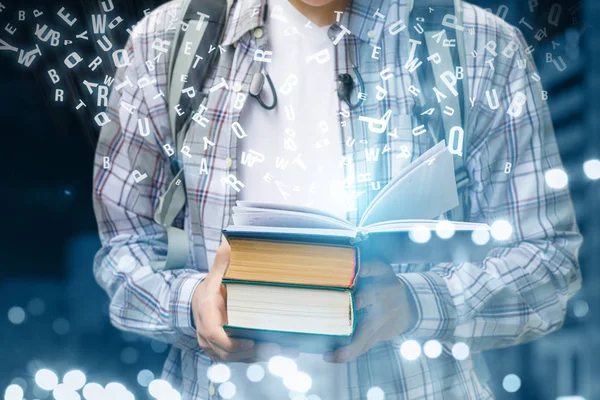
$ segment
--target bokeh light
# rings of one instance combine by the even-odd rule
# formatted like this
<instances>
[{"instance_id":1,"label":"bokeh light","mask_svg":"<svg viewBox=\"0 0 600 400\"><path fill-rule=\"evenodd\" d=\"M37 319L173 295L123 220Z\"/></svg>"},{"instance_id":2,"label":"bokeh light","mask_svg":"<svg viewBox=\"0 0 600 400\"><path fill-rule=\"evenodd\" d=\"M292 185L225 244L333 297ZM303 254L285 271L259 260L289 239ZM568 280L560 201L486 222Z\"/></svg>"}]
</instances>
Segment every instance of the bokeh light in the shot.
<instances>
[{"instance_id":1,"label":"bokeh light","mask_svg":"<svg viewBox=\"0 0 600 400\"><path fill-rule=\"evenodd\" d=\"M592 180L596 180L600 179L600 160L596 159L591 160L587 161L583 164L583 169L585 174L588 178Z\"/></svg>"},{"instance_id":2,"label":"bokeh light","mask_svg":"<svg viewBox=\"0 0 600 400\"><path fill-rule=\"evenodd\" d=\"M263 379L265 375L265 371L263 367L259 364L251 364L247 369L247 370L246 374L248 379L252 382L259 382Z\"/></svg>"},{"instance_id":3,"label":"bokeh light","mask_svg":"<svg viewBox=\"0 0 600 400\"><path fill-rule=\"evenodd\" d=\"M87 384L83 387L82 394L86 400L102 400L105 398L104 393L104 389L101 384L96 383L92 382Z\"/></svg>"},{"instance_id":4,"label":"bokeh light","mask_svg":"<svg viewBox=\"0 0 600 400\"><path fill-rule=\"evenodd\" d=\"M236 387L232 382L228 381L219 385L218 390L219 396L223 398L224 399L233 399L236 393Z\"/></svg>"},{"instance_id":5,"label":"bokeh light","mask_svg":"<svg viewBox=\"0 0 600 400\"><path fill-rule=\"evenodd\" d=\"M172 391L172 387L167 381L160 379L155 379L149 383L148 387L148 391L150 395L157 399L162 399L166 396Z\"/></svg>"},{"instance_id":6,"label":"bokeh light","mask_svg":"<svg viewBox=\"0 0 600 400\"><path fill-rule=\"evenodd\" d=\"M413 242L422 244L426 243L430 240L431 236L431 231L426 227L422 225L418 225L409 231L409 237Z\"/></svg>"},{"instance_id":7,"label":"bokeh light","mask_svg":"<svg viewBox=\"0 0 600 400\"><path fill-rule=\"evenodd\" d=\"M513 374L509 374L504 377L502 384L504 390L510 393L513 393L519 390L521 386L521 380L517 375Z\"/></svg>"},{"instance_id":8,"label":"bokeh light","mask_svg":"<svg viewBox=\"0 0 600 400\"><path fill-rule=\"evenodd\" d=\"M209 380L216 383L222 383L229 380L231 375L231 371L227 365L221 363L215 364L209 367L207 371L207 375Z\"/></svg>"},{"instance_id":9,"label":"bokeh light","mask_svg":"<svg viewBox=\"0 0 600 400\"><path fill-rule=\"evenodd\" d=\"M443 239L447 239L451 238L454 234L455 233L455 229L454 225L451 221L445 220L441 220L436 224L436 228L435 229L438 236Z\"/></svg>"},{"instance_id":10,"label":"bokeh light","mask_svg":"<svg viewBox=\"0 0 600 400\"><path fill-rule=\"evenodd\" d=\"M72 390L79 390L85 385L86 381L86 376L82 371L78 370L73 370L66 373L63 378L63 382L66 386Z\"/></svg>"},{"instance_id":11,"label":"bokeh light","mask_svg":"<svg viewBox=\"0 0 600 400\"><path fill-rule=\"evenodd\" d=\"M10 308L8 312L8 319L11 323L16 325L21 324L25 321L26 314L23 308L15 306L15 307Z\"/></svg>"},{"instance_id":12,"label":"bokeh light","mask_svg":"<svg viewBox=\"0 0 600 400\"><path fill-rule=\"evenodd\" d=\"M138 373L137 378L138 384L144 387L147 387L154 378L154 373L147 369L143 369L145 370L142 370Z\"/></svg>"},{"instance_id":13,"label":"bokeh light","mask_svg":"<svg viewBox=\"0 0 600 400\"><path fill-rule=\"evenodd\" d=\"M561 169L550 169L545 174L545 179L546 183L550 188L557 189L561 189L565 188L568 184L568 177L565 171Z\"/></svg>"},{"instance_id":14,"label":"bokeh light","mask_svg":"<svg viewBox=\"0 0 600 400\"><path fill-rule=\"evenodd\" d=\"M15 384L10 384L6 389L4 395L4 399L7 400L22 400L24 395L24 391L23 390L20 386Z\"/></svg>"},{"instance_id":15,"label":"bokeh light","mask_svg":"<svg viewBox=\"0 0 600 400\"><path fill-rule=\"evenodd\" d=\"M460 361L467 359L469 356L470 352L469 348L467 344L463 342L456 342L452 347L452 354L454 358Z\"/></svg>"},{"instance_id":16,"label":"bokeh light","mask_svg":"<svg viewBox=\"0 0 600 400\"><path fill-rule=\"evenodd\" d=\"M385 394L383 390L379 387L373 387L368 390L367 395L367 400L381 400L385 399Z\"/></svg>"},{"instance_id":17,"label":"bokeh light","mask_svg":"<svg viewBox=\"0 0 600 400\"><path fill-rule=\"evenodd\" d=\"M497 220L492 223L491 228L491 234L495 240L502 241L509 239L511 237L513 230L512 225L508 222L504 220Z\"/></svg>"},{"instance_id":18,"label":"bokeh light","mask_svg":"<svg viewBox=\"0 0 600 400\"><path fill-rule=\"evenodd\" d=\"M421 346L417 341L413 340L407 340L401 344L400 349L401 355L406 359L411 361L416 359L420 356L421 352Z\"/></svg>"},{"instance_id":19,"label":"bokeh light","mask_svg":"<svg viewBox=\"0 0 600 400\"><path fill-rule=\"evenodd\" d=\"M472 231L471 237L473 242L478 245L482 246L488 243L490 239L490 232L486 229L476 229Z\"/></svg>"},{"instance_id":20,"label":"bokeh light","mask_svg":"<svg viewBox=\"0 0 600 400\"><path fill-rule=\"evenodd\" d=\"M436 340L430 340L426 341L423 347L423 351L426 356L433 359L437 358L441 355L442 351L442 346L440 342Z\"/></svg>"},{"instance_id":21,"label":"bokeh light","mask_svg":"<svg viewBox=\"0 0 600 400\"><path fill-rule=\"evenodd\" d=\"M38 386L43 389L49 391L54 389L58 385L59 381L57 375L53 371L46 369L41 369L36 373L35 377L35 381Z\"/></svg>"},{"instance_id":22,"label":"bokeh light","mask_svg":"<svg viewBox=\"0 0 600 400\"><path fill-rule=\"evenodd\" d=\"M296 392L305 393L309 391L312 386L312 378L308 374L298 371L286 374L283 381L284 385L289 389Z\"/></svg>"},{"instance_id":23,"label":"bokeh light","mask_svg":"<svg viewBox=\"0 0 600 400\"><path fill-rule=\"evenodd\" d=\"M269 360L268 364L268 368L271 373L276 376L284 377L297 371L297 366L294 360L283 356L274 356Z\"/></svg>"}]
</instances>

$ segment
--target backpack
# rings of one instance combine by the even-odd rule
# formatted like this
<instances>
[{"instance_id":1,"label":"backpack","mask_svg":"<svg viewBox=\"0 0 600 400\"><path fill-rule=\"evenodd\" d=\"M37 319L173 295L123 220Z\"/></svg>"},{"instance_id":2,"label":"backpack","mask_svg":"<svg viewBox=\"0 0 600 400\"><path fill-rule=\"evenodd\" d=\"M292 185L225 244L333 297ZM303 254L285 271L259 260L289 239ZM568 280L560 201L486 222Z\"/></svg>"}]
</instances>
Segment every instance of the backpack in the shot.
<instances>
[{"instance_id":1,"label":"backpack","mask_svg":"<svg viewBox=\"0 0 600 400\"><path fill-rule=\"evenodd\" d=\"M182 91L184 83L172 77L188 74L188 85L201 89L203 81L218 58L219 51L207 52L213 46L217 46L223 35L227 17L234 0L184 0L179 20L194 27L201 18L205 19L200 31L191 28L183 31L179 28L171 44L167 84L168 91L167 98L169 122L175 151L170 162L174 178L160 199L153 219L167 230L168 246L166 259L152 262L152 269L159 270L184 267L189 257L189 239L185 231L171 225L186 203L185 183L182 166L181 151L191 118L179 118L172 104L179 104L187 117L200 107L207 94L198 90L192 99ZM417 70L417 81L421 89L420 104L425 103L424 98L435 99L434 87L442 85L440 75L448 70L457 75L456 68L465 65L465 51L462 21L462 0L414 0L408 27L411 38L421 42L413 56L424 62ZM455 141L450 128L456 126L465 127L469 110L467 68L463 68L462 78L456 86L458 97L449 96L444 100L453 110L452 115L443 112L437 102L431 107L422 106L415 115L421 124L432 128L431 132L445 131L446 144ZM467 155L467 131L459 144L463 154L454 156L455 173L459 199L459 206L450 211L452 221L465 221L469 211L467 188L469 184L469 178L464 165ZM197 53L209 55L198 69L190 72L194 57ZM430 38L433 33L440 33L441 29L445 30L446 40L437 40ZM443 61L439 63L427 61L428 55L438 53ZM191 42L193 46L186 46L188 54L181 49L184 42ZM202 18L198 13L205 14Z\"/></svg>"}]
</instances>

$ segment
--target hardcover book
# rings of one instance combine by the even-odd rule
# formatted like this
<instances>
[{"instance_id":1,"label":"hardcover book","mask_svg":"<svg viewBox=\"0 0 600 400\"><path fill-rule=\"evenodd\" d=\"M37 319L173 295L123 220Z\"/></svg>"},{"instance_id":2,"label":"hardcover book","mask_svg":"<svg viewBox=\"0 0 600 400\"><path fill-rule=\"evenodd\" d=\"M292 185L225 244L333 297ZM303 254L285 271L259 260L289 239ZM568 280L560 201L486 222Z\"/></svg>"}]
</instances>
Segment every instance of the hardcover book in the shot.
<instances>
[{"instance_id":1,"label":"hardcover book","mask_svg":"<svg viewBox=\"0 0 600 400\"><path fill-rule=\"evenodd\" d=\"M415 160L379 192L364 212L358 226L319 209L281 204L238 201L233 210L233 223L223 231L231 247L230 265L224 277L227 293L228 324L224 327L230 335L276 342L297 347L302 351L320 352L350 341L356 322L353 294L361 260L376 256L391 264L475 261L485 257L492 243L482 245L472 242L473 231L490 230L489 225L438 220L432 220L458 205L458 201L452 156L442 141Z\"/></svg>"}]
</instances>

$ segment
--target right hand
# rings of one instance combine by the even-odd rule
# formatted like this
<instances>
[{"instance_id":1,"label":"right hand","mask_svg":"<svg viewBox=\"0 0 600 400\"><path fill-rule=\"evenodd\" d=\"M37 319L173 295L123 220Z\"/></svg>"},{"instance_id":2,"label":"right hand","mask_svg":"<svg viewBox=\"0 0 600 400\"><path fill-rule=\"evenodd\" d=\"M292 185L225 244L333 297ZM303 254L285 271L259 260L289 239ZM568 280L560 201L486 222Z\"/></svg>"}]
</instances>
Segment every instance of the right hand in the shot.
<instances>
[{"instance_id":1,"label":"right hand","mask_svg":"<svg viewBox=\"0 0 600 400\"><path fill-rule=\"evenodd\" d=\"M206 277L197 287L192 298L192 310L199 345L214 361L237 362L245 362L249 363L268 360L272 356L282 353L282 349L278 344L260 342L256 343L252 340L229 338L222 326L228 322L226 301L227 297L226 287L221 282L229 264L230 254L230 246L224 239L218 250L212 267ZM298 357L298 349L287 348L284 355L290 357Z\"/></svg>"}]
</instances>

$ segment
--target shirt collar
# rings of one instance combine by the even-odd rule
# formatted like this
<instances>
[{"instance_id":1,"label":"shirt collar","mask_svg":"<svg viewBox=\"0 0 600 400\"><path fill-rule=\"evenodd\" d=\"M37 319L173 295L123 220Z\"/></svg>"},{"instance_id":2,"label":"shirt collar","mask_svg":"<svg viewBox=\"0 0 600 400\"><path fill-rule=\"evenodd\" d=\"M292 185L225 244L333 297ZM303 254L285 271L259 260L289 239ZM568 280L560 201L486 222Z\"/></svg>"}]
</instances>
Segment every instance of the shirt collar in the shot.
<instances>
[{"instance_id":1,"label":"shirt collar","mask_svg":"<svg viewBox=\"0 0 600 400\"><path fill-rule=\"evenodd\" d=\"M344 11L339 22L333 25L345 26L354 36L363 41L374 44L378 42L383 32L391 0L350 0ZM236 0L233 6L225 28L222 44L224 46L230 45L239 40L245 33L263 25L266 18L265 11L268 13L267 0ZM407 0L400 0L400 7L405 6ZM376 16L377 11L386 17L382 18Z\"/></svg>"}]
</instances>

